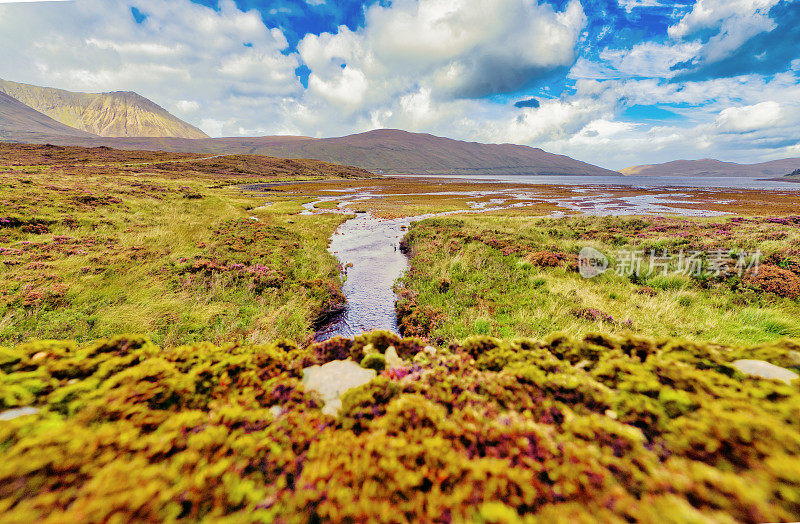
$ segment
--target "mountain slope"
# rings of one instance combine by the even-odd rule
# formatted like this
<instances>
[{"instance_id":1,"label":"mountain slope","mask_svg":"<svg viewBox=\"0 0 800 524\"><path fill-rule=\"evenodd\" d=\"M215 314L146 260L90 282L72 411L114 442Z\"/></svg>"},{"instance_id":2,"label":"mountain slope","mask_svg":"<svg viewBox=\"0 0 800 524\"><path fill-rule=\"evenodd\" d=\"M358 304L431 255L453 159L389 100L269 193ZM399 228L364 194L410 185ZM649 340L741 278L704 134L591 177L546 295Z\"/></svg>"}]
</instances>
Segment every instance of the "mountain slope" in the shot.
<instances>
[{"instance_id":1,"label":"mountain slope","mask_svg":"<svg viewBox=\"0 0 800 524\"><path fill-rule=\"evenodd\" d=\"M638 176L678 176L695 177L699 176L710 177L772 177L785 175L800 167L800 158L789 158L754 164L741 164L710 159L696 160L679 160L660 164L635 166L621 170L624 175Z\"/></svg>"},{"instance_id":2,"label":"mountain slope","mask_svg":"<svg viewBox=\"0 0 800 524\"><path fill-rule=\"evenodd\" d=\"M7 94L0 92L0 137L7 139L22 140L39 136L44 137L54 135L91 138L93 135L65 125L33 109Z\"/></svg>"},{"instance_id":3,"label":"mountain slope","mask_svg":"<svg viewBox=\"0 0 800 524\"><path fill-rule=\"evenodd\" d=\"M487 144L459 141L427 134L410 133L398 130L382 129L338 138L295 140L289 142L265 144L258 148L258 153L297 158L311 158L361 167L376 172L426 174L457 174L472 175L479 174L560 175L610 175L614 172L561 155L555 155L532 147L509 144Z\"/></svg>"},{"instance_id":4,"label":"mountain slope","mask_svg":"<svg viewBox=\"0 0 800 524\"><path fill-rule=\"evenodd\" d=\"M200 130L182 121L151 101L133 92L121 92L90 94L86 93L79 93L0 80L0 91L65 125L102 137L156 137L207 138L207 135Z\"/></svg>"},{"instance_id":5,"label":"mountain slope","mask_svg":"<svg viewBox=\"0 0 800 524\"><path fill-rule=\"evenodd\" d=\"M238 137L188 140L173 138L108 138L86 139L51 137L46 141L53 144L64 145L97 146L104 145L120 149L155 150L209 154L253 154L297 159L304 158L363 168L377 173L396 174L519 175L618 175L619 173L564 156L548 153L540 149L510 144L486 144L459 141L426 134L418 134L395 130L377 130L336 138L318 139L294 136Z\"/></svg>"}]
</instances>

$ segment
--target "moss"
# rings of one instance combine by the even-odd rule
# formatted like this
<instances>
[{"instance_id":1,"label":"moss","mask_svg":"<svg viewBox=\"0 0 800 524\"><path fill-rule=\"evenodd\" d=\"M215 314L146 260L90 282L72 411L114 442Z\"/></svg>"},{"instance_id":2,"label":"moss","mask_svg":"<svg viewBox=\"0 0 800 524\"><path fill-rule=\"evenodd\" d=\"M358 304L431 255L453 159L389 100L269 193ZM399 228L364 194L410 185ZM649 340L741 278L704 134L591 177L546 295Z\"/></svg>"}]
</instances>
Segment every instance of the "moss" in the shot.
<instances>
[{"instance_id":1,"label":"moss","mask_svg":"<svg viewBox=\"0 0 800 524\"><path fill-rule=\"evenodd\" d=\"M560 333L541 341L475 337L407 366L405 374L381 376L344 394L338 418L322 414L320 401L301 387L298 365L333 356L356 354L378 359L389 346L421 351L420 341L372 332L352 341L336 340L301 348L287 341L258 346L198 344L162 349L140 337L120 337L88 344L52 341L35 342L5 351L11 356L0 375L0 402L6 407L38 406L39 414L0 422L0 509L8 521L165 520L305 521L309 519L359 521L425 521L538 522L645 521L748 522L797 520L800 515L800 422L800 391L797 387L728 373L729 359L760 356L786 363L798 346L791 342L742 348L598 333L575 338Z\"/></svg>"},{"instance_id":2,"label":"moss","mask_svg":"<svg viewBox=\"0 0 800 524\"><path fill-rule=\"evenodd\" d=\"M366 355L361 361L361 366L369 369L373 369L379 372L383 371L386 365L386 360L383 354L379 353L372 353Z\"/></svg>"}]
</instances>

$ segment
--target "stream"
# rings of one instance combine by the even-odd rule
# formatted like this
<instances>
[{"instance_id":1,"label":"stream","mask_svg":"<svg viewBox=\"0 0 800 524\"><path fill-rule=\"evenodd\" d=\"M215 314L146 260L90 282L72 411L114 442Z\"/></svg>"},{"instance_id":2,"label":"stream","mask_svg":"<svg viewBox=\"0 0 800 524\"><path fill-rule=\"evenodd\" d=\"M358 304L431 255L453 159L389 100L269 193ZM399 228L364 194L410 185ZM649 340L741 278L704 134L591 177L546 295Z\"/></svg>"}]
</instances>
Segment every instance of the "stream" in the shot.
<instances>
[{"instance_id":1,"label":"stream","mask_svg":"<svg viewBox=\"0 0 800 524\"><path fill-rule=\"evenodd\" d=\"M317 332L316 340L321 341L337 336L351 337L371 330L380 329L398 332L393 285L408 267L408 260L399 247L400 240L412 219L378 219L367 213L360 213L340 226L331 239L329 250L340 262L344 270L343 292L347 301L347 308Z\"/></svg>"},{"instance_id":2,"label":"stream","mask_svg":"<svg viewBox=\"0 0 800 524\"><path fill-rule=\"evenodd\" d=\"M474 196L498 196L487 202L469 202L470 209L392 219L377 218L370 213L355 213L346 206L355 202L380 196L371 191L333 190L334 196L316 197L314 201L303 205L305 215L324 213L348 213L356 216L341 224L331 238L328 250L339 261L343 270L343 290L346 300L346 308L340 313L329 318L316 334L315 340L322 341L338 336L350 337L378 329L399 333L396 314L394 285L408 267L408 259L400 250L400 242L411 222L429 218L466 213L477 213L528 206L530 195L521 190L475 191ZM675 214L690 216L713 216L721 213L674 207L669 204L685 203L689 195L674 193L670 195L642 195L619 197L608 195L575 196L552 200L567 211L588 215ZM339 202L337 209L318 209L317 204L334 201ZM565 212L557 211L549 216L555 217L565 216ZM439 193L430 193L434 199Z\"/></svg>"}]
</instances>

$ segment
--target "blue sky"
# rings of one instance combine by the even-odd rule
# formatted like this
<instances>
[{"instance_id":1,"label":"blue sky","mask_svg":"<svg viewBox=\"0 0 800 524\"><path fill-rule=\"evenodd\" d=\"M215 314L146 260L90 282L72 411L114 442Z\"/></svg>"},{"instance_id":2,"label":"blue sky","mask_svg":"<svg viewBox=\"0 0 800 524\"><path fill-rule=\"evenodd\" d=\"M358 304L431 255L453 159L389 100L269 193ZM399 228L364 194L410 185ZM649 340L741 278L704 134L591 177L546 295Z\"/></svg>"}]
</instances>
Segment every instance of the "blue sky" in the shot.
<instances>
[{"instance_id":1,"label":"blue sky","mask_svg":"<svg viewBox=\"0 0 800 524\"><path fill-rule=\"evenodd\" d=\"M712 158L748 162L800 156L800 0L436 0L385 0L374 2L315 0L76 0L72 2L0 3L0 45L11 54L0 63L0 78L82 91L135 90L214 136L285 134L334 137L384 126L484 142L523 143L612 168L684 158Z\"/></svg>"}]
</instances>

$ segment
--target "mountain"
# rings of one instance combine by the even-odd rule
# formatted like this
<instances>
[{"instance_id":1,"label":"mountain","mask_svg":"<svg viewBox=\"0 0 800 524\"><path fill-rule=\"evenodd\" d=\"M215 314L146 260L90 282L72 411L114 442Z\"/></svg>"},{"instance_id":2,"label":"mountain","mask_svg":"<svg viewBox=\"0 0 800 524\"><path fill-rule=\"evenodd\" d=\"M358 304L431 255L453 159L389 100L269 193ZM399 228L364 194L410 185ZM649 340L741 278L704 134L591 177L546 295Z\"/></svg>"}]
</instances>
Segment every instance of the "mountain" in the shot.
<instances>
[{"instance_id":1,"label":"mountain","mask_svg":"<svg viewBox=\"0 0 800 524\"><path fill-rule=\"evenodd\" d=\"M618 175L618 173L565 156L548 153L538 148L509 144L486 144L459 141L430 135L383 129L341 137L321 139L293 136L276 136L241 138L222 138L189 140L170 138L123 138L82 139L54 137L47 141L53 144L91 146L104 145L120 149L157 150L211 154L254 154L290 158L305 158L358 167L378 173L395 174L522 175Z\"/></svg>"},{"instance_id":2,"label":"mountain","mask_svg":"<svg viewBox=\"0 0 800 524\"><path fill-rule=\"evenodd\" d=\"M296 158L311 158L348 165L354 165L375 172L394 174L406 173L421 174L452 174L475 175L484 174L507 175L609 175L617 173L564 156L548 153L538 148L509 144L487 144L460 141L427 134L421 134L389 129L381 129L338 138L294 140L261 145L259 153Z\"/></svg>"},{"instance_id":3,"label":"mountain","mask_svg":"<svg viewBox=\"0 0 800 524\"><path fill-rule=\"evenodd\" d=\"M635 166L621 170L624 175L636 176L675 176L698 177L773 177L785 175L800 167L800 157L784 159L754 164L741 164L710 159L696 160L679 160L660 164Z\"/></svg>"},{"instance_id":4,"label":"mountain","mask_svg":"<svg viewBox=\"0 0 800 524\"><path fill-rule=\"evenodd\" d=\"M133 92L91 93L79 93L0 80L0 92L10 96L39 112L63 124L84 132L103 137L173 137L195 139L209 137L200 130L182 121L151 101Z\"/></svg>"},{"instance_id":5,"label":"mountain","mask_svg":"<svg viewBox=\"0 0 800 524\"><path fill-rule=\"evenodd\" d=\"M91 134L67 126L33 109L7 94L0 92L0 139L6 140L29 139L37 137L62 136L71 136L75 138L98 138Z\"/></svg>"}]
</instances>

